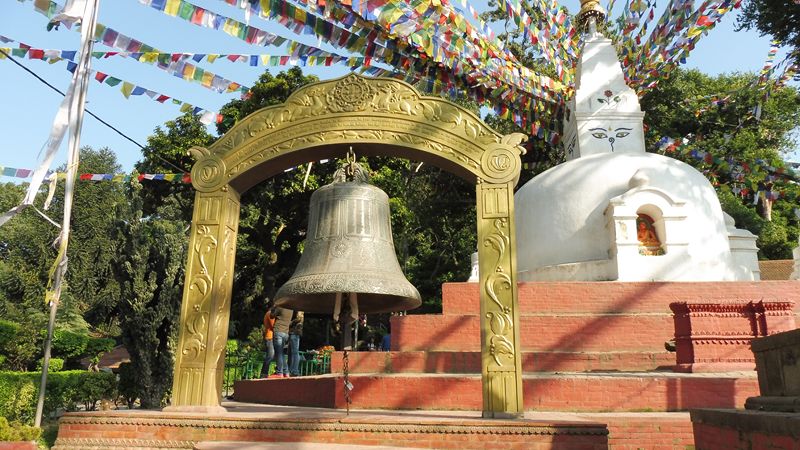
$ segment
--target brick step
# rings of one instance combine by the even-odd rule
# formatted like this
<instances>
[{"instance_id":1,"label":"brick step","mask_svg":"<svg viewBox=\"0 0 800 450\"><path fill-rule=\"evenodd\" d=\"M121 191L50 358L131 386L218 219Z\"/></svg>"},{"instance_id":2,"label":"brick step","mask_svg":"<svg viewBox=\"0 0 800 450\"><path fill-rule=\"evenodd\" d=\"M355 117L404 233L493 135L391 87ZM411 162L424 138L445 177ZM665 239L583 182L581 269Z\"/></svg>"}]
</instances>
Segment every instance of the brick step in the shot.
<instances>
[{"instance_id":1,"label":"brick step","mask_svg":"<svg viewBox=\"0 0 800 450\"><path fill-rule=\"evenodd\" d=\"M669 304L673 302L702 300L708 302L795 301L795 313L800 314L800 291L795 280L781 281L735 282L523 282L518 284L520 314L565 313L637 313L660 312L670 314ZM480 310L479 303L479 283L446 283L442 285L443 315L478 315Z\"/></svg>"},{"instance_id":2,"label":"brick step","mask_svg":"<svg viewBox=\"0 0 800 450\"><path fill-rule=\"evenodd\" d=\"M83 413L68 413L61 418L54 450L192 448L211 450L261 448L260 443L280 443L282 449L340 449L334 444L346 444L348 448L406 448L488 450L608 450L608 431L605 423L595 423L586 419L516 420L482 419L478 415L400 414L389 411L355 411L346 417L343 411L327 411L316 409L266 408L262 405L238 405L221 414L171 413L156 411L103 411Z\"/></svg>"},{"instance_id":3,"label":"brick step","mask_svg":"<svg viewBox=\"0 0 800 450\"><path fill-rule=\"evenodd\" d=\"M747 397L758 395L758 385L754 372L740 372L725 374L683 374L667 372L554 373L527 374L522 377L525 410L598 412L605 411L683 411L692 408L726 408L741 407ZM353 408L377 409L482 410L481 376L477 375L406 374L402 375L376 374L353 374L348 378L355 387L351 395ZM343 375L330 374L321 376L280 379L236 381L234 388L234 397L237 401L294 406L307 406L342 409L346 407L343 391Z\"/></svg>"},{"instance_id":4,"label":"brick step","mask_svg":"<svg viewBox=\"0 0 800 450\"><path fill-rule=\"evenodd\" d=\"M524 372L546 372L561 371L580 372L603 371L646 371L664 367L671 367L675 365L675 354L665 351L657 352L522 352L522 366ZM349 372L354 373L464 373L480 374L481 370L481 352L425 352L421 351L393 352L349 352ZM343 352L334 352L331 357L331 373L343 373Z\"/></svg>"},{"instance_id":5,"label":"brick step","mask_svg":"<svg viewBox=\"0 0 800 450\"><path fill-rule=\"evenodd\" d=\"M660 352L664 350L664 342L674 339L674 319L668 310L660 314L573 315L525 316L520 317L521 350L529 352L602 352L615 351L638 352ZM446 315L408 315L393 317L391 323L391 349L395 351L480 351L480 318L475 315L452 316Z\"/></svg>"}]
</instances>

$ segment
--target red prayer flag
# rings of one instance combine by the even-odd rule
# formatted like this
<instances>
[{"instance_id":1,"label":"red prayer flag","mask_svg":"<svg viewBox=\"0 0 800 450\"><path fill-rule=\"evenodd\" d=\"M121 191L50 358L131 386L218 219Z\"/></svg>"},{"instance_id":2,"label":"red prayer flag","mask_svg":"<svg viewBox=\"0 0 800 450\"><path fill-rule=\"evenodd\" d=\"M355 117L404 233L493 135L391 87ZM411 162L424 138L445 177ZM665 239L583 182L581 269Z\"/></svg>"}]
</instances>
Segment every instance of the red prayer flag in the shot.
<instances>
[{"instance_id":1,"label":"red prayer flag","mask_svg":"<svg viewBox=\"0 0 800 450\"><path fill-rule=\"evenodd\" d=\"M102 83L108 76L108 75L104 73L97 71L99 72L96 72L95 78L98 82Z\"/></svg>"}]
</instances>

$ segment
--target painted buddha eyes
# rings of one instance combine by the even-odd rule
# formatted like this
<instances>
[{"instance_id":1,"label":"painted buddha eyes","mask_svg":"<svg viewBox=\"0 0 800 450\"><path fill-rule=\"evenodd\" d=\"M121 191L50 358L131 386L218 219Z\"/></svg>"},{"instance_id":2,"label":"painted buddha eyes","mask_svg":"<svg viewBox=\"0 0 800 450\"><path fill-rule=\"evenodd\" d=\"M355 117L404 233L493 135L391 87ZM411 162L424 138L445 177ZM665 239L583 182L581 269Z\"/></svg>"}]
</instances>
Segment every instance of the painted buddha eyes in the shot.
<instances>
[{"instance_id":1,"label":"painted buddha eyes","mask_svg":"<svg viewBox=\"0 0 800 450\"><path fill-rule=\"evenodd\" d=\"M616 134L616 138L623 138L629 135L631 133L628 131L618 131Z\"/></svg>"},{"instance_id":2,"label":"painted buddha eyes","mask_svg":"<svg viewBox=\"0 0 800 450\"><path fill-rule=\"evenodd\" d=\"M600 132L596 132L592 133L592 136L599 139L604 139L608 137L606 133L601 131Z\"/></svg>"}]
</instances>

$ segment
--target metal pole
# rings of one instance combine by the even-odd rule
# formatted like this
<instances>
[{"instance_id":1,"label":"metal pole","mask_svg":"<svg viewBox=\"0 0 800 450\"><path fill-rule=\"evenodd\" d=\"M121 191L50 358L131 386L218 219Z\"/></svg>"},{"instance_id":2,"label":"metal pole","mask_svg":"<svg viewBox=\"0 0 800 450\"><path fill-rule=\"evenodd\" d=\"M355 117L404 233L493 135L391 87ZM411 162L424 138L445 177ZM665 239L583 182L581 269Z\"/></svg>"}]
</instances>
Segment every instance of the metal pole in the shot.
<instances>
[{"instance_id":1,"label":"metal pole","mask_svg":"<svg viewBox=\"0 0 800 450\"><path fill-rule=\"evenodd\" d=\"M54 275L52 291L48 293L50 298L50 312L40 386L34 425L37 427L41 426L52 342L57 309L60 299L62 284L67 268L67 256L74 187L76 179L79 160L80 136L84 112L86 93L88 86L90 65L94 31L96 27L99 0L88 0L81 21L81 37L82 43L81 56L73 83L77 86L69 109L70 115L69 119L70 127L69 152L67 167L67 174L65 186L64 211L61 232L59 238L59 248L54 265Z\"/></svg>"}]
</instances>

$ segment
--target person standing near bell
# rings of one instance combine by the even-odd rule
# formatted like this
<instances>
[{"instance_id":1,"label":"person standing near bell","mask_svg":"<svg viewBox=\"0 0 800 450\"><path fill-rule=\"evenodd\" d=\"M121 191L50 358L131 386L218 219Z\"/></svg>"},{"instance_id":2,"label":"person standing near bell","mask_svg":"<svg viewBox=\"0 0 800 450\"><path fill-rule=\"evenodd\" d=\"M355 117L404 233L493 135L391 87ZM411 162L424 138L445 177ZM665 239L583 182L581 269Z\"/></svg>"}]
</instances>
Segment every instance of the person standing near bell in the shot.
<instances>
[{"instance_id":1,"label":"person standing near bell","mask_svg":"<svg viewBox=\"0 0 800 450\"><path fill-rule=\"evenodd\" d=\"M274 307L271 301L267 305L267 311L264 316L263 322L264 330L265 352L265 360L261 370L260 378L268 378L270 365L274 358L275 352L273 344L274 330L274 326L276 319L273 313Z\"/></svg>"},{"instance_id":2,"label":"person standing near bell","mask_svg":"<svg viewBox=\"0 0 800 450\"><path fill-rule=\"evenodd\" d=\"M295 311L294 316L290 324L289 331L289 374L294 377L299 375L299 351L300 341L303 331L304 313L301 311Z\"/></svg>"},{"instance_id":3,"label":"person standing near bell","mask_svg":"<svg viewBox=\"0 0 800 450\"><path fill-rule=\"evenodd\" d=\"M273 344L275 352L276 368L274 378L284 378L289 377L289 373L287 361L284 357L284 347L289 340L289 329L292 321L293 311L285 308L275 307L273 313L275 320L273 334Z\"/></svg>"}]
</instances>

